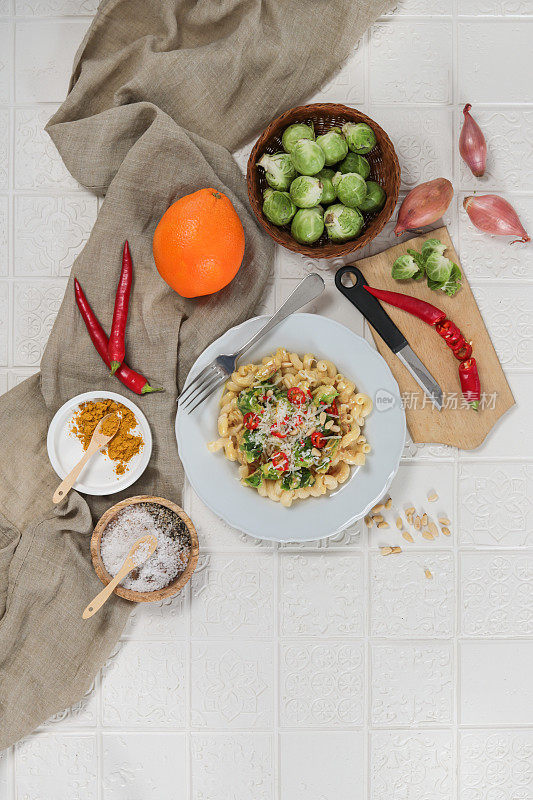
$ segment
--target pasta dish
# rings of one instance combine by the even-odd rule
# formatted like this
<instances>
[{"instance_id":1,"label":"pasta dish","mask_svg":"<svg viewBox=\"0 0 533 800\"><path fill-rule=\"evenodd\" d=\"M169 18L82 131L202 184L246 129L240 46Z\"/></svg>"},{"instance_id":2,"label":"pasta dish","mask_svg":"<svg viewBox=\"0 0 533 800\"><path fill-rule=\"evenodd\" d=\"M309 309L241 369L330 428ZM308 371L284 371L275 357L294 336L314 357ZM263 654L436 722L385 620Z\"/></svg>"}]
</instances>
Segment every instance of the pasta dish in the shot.
<instances>
[{"instance_id":1,"label":"pasta dish","mask_svg":"<svg viewBox=\"0 0 533 800\"><path fill-rule=\"evenodd\" d=\"M313 354L299 355L280 348L274 354L262 359L262 363L242 365L233 373L223 389L218 420L218 438L207 446L212 453L223 450L226 458L239 463L239 475L242 483L257 490L260 495L290 507L294 500L324 495L349 479L351 465L362 466L371 448L362 432L366 418L372 409L372 401L368 396L357 391L354 383L340 373L330 360L318 360Z\"/></svg>"}]
</instances>

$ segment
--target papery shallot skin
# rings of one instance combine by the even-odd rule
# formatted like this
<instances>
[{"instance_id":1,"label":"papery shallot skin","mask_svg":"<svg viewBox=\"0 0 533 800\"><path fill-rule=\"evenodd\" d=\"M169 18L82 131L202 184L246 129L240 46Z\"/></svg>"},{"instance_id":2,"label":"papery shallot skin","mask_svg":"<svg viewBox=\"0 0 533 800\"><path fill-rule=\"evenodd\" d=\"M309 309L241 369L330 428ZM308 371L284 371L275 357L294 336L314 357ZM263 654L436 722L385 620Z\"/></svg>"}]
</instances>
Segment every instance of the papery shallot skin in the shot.
<instances>
[{"instance_id":1,"label":"papery shallot skin","mask_svg":"<svg viewBox=\"0 0 533 800\"><path fill-rule=\"evenodd\" d=\"M438 178L419 185L410 191L401 205L395 230L397 236L401 235L404 231L416 229L432 223L441 218L447 209L453 197L453 187L449 180L442 178Z\"/></svg>"},{"instance_id":2,"label":"papery shallot skin","mask_svg":"<svg viewBox=\"0 0 533 800\"><path fill-rule=\"evenodd\" d=\"M487 147L484 135L479 126L470 114L471 104L466 104L463 110L464 117L464 121L459 140L459 150L462 158L470 169L474 176L479 177L483 176L486 168Z\"/></svg>"},{"instance_id":3,"label":"papery shallot skin","mask_svg":"<svg viewBox=\"0 0 533 800\"><path fill-rule=\"evenodd\" d=\"M469 196L464 199L463 205L475 227L487 233L502 236L519 236L511 244L518 242L528 243L530 239L515 210L509 202L497 195L488 194L477 196Z\"/></svg>"}]
</instances>

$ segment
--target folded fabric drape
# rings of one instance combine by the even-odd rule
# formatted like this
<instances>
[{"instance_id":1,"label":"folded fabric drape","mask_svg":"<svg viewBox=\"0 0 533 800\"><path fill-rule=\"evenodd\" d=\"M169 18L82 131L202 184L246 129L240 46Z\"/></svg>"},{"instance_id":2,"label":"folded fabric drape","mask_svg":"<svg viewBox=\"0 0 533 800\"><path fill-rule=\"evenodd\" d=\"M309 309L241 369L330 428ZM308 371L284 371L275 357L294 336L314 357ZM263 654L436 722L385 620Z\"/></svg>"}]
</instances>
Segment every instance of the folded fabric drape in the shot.
<instances>
[{"instance_id":1,"label":"folded fabric drape","mask_svg":"<svg viewBox=\"0 0 533 800\"><path fill-rule=\"evenodd\" d=\"M90 563L89 538L95 518L123 495L85 499L73 492L58 510L50 502L57 480L46 453L46 431L53 413L74 394L97 389L128 393L109 373L92 346L74 302L72 279L77 276L103 326L109 331L124 239L129 239L135 270L127 337L127 361L166 391L138 399L153 429L154 447L150 467L127 495L149 493L179 501L184 478L173 434L176 392L198 354L225 330L250 316L261 297L273 262L273 244L259 229L248 206L245 180L229 152L251 139L275 115L310 96L338 68L371 22L393 6L391 0L111 0L103 2L76 56L69 95L46 127L70 172L87 189L105 197L91 236L76 262L43 357L40 373L0 398L0 750L84 696L120 634L132 606L115 596L93 619L82 623L81 612L100 586ZM151 249L153 230L170 202L203 186L222 190L235 206L245 229L246 247L243 265L231 284L215 296L186 301L169 289L155 270Z\"/></svg>"}]
</instances>

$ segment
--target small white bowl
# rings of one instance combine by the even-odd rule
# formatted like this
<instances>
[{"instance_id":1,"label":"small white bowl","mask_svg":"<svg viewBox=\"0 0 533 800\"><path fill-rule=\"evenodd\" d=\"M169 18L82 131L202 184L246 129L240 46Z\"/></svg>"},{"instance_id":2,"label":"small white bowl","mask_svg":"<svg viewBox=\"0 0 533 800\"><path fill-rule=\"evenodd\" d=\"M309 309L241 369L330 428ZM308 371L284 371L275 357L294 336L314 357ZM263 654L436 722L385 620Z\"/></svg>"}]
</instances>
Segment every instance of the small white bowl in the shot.
<instances>
[{"instance_id":1,"label":"small white bowl","mask_svg":"<svg viewBox=\"0 0 533 800\"><path fill-rule=\"evenodd\" d=\"M127 472L118 476L113 469L117 464L102 452L96 453L84 468L73 488L84 494L101 496L119 492L132 485L144 472L149 462L152 449L152 435L147 419L135 403L120 394L106 391L91 391L79 395L66 402L56 413L48 429L47 442L48 453L52 466L59 477L63 479L81 458L84 452L81 442L70 430L74 414L82 402L98 400L113 400L124 405L133 412L138 423L138 427L131 432L135 434L141 434L144 442L140 452L129 461Z\"/></svg>"},{"instance_id":2,"label":"small white bowl","mask_svg":"<svg viewBox=\"0 0 533 800\"><path fill-rule=\"evenodd\" d=\"M240 364L255 363L281 346L300 354L310 353L334 362L341 373L355 382L358 390L369 395L374 403L374 410L367 419L364 430L372 449L364 466L352 468L349 480L328 496L296 501L290 508L286 508L241 485L238 476L238 464L227 461L222 452L210 453L206 443L217 438L217 419L222 387L189 415L179 407L176 419L176 433L179 452L188 479L196 493L213 511L230 525L255 537L283 542L317 540L334 534L348 527L367 513L388 489L397 470L405 442L406 424L398 386L385 360L363 339L341 324L320 315L301 313L292 315L270 332L240 360ZM253 318L230 330L206 349L191 368L190 377L194 376L218 355L236 352L269 318L264 316Z\"/></svg>"}]
</instances>

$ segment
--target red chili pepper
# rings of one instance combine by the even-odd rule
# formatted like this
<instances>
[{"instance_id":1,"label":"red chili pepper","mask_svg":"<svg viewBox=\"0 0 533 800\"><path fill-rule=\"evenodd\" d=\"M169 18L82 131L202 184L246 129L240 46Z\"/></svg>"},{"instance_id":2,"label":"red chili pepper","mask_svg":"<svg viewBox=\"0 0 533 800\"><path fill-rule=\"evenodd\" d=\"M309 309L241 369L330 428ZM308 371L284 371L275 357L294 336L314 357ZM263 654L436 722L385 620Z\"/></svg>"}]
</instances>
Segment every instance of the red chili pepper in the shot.
<instances>
[{"instance_id":1,"label":"red chili pepper","mask_svg":"<svg viewBox=\"0 0 533 800\"><path fill-rule=\"evenodd\" d=\"M127 240L124 245L122 259L122 267L116 294L111 331L109 337L108 352L111 369L111 374L114 374L119 367L123 360L125 355L125 333L129 302L133 273L133 267L128 242Z\"/></svg>"},{"instance_id":2,"label":"red chili pepper","mask_svg":"<svg viewBox=\"0 0 533 800\"><path fill-rule=\"evenodd\" d=\"M442 321L446 318L446 314L441 310L435 306L406 294L378 289L365 285L365 289L375 297L410 313L416 316L425 322L431 325L435 325Z\"/></svg>"},{"instance_id":3,"label":"red chili pepper","mask_svg":"<svg viewBox=\"0 0 533 800\"><path fill-rule=\"evenodd\" d=\"M271 431L271 435L277 438L281 439L285 439L287 435L282 433L278 430L272 427Z\"/></svg>"},{"instance_id":4,"label":"red chili pepper","mask_svg":"<svg viewBox=\"0 0 533 800\"><path fill-rule=\"evenodd\" d=\"M302 405L306 400L306 396L304 391L298 387L292 387L288 390L287 397L290 402L295 405Z\"/></svg>"},{"instance_id":5,"label":"red chili pepper","mask_svg":"<svg viewBox=\"0 0 533 800\"><path fill-rule=\"evenodd\" d=\"M243 423L245 427L249 430L254 430L258 428L259 424L259 419L258 415L253 412L247 412L243 418Z\"/></svg>"},{"instance_id":6,"label":"red chili pepper","mask_svg":"<svg viewBox=\"0 0 533 800\"><path fill-rule=\"evenodd\" d=\"M469 358L459 364L459 375L461 384L461 388L464 396L474 410L478 410L481 393L480 390L480 381L475 358Z\"/></svg>"},{"instance_id":7,"label":"red chili pepper","mask_svg":"<svg viewBox=\"0 0 533 800\"><path fill-rule=\"evenodd\" d=\"M329 407L325 409L325 413L329 415L330 416L339 416L339 413L336 401L334 400L332 404Z\"/></svg>"},{"instance_id":8,"label":"red chili pepper","mask_svg":"<svg viewBox=\"0 0 533 800\"><path fill-rule=\"evenodd\" d=\"M325 446L326 440L322 433L318 431L314 431L311 435L311 441L314 447L320 449Z\"/></svg>"},{"instance_id":9,"label":"red chili pepper","mask_svg":"<svg viewBox=\"0 0 533 800\"><path fill-rule=\"evenodd\" d=\"M304 419L300 414L296 414L293 419L292 422L294 427L298 427L302 425L304 423Z\"/></svg>"},{"instance_id":10,"label":"red chili pepper","mask_svg":"<svg viewBox=\"0 0 533 800\"><path fill-rule=\"evenodd\" d=\"M439 334L445 341L452 351L455 357L460 361L468 359L472 353L472 347L466 340L459 328L450 320L447 319L436 325L436 329Z\"/></svg>"},{"instance_id":11,"label":"red chili pepper","mask_svg":"<svg viewBox=\"0 0 533 800\"><path fill-rule=\"evenodd\" d=\"M457 345L453 347L453 351L454 355L459 361L463 361L469 358L472 354L472 347L470 343L465 341L457 343Z\"/></svg>"},{"instance_id":12,"label":"red chili pepper","mask_svg":"<svg viewBox=\"0 0 533 800\"><path fill-rule=\"evenodd\" d=\"M289 460L286 454L281 451L277 451L272 454L271 459L272 465L275 470L281 473L287 471L289 467Z\"/></svg>"},{"instance_id":13,"label":"red chili pepper","mask_svg":"<svg viewBox=\"0 0 533 800\"><path fill-rule=\"evenodd\" d=\"M110 367L110 362L108 354L108 339L91 307L77 279L74 282L76 300L91 339L97 351L105 363ZM139 395L164 390L151 387L145 377L132 369L123 362L115 373L116 377L126 386Z\"/></svg>"}]
</instances>

